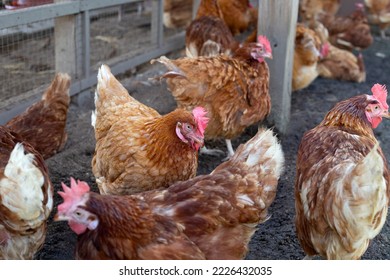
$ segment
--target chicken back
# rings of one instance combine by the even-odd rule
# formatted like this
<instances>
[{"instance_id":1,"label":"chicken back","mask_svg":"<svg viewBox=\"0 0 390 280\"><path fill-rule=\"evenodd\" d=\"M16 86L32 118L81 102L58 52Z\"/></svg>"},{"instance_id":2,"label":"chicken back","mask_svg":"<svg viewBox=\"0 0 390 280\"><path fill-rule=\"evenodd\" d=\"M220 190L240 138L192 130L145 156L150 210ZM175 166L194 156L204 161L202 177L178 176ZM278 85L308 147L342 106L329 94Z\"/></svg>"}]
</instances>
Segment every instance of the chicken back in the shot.
<instances>
[{"instance_id":1,"label":"chicken back","mask_svg":"<svg viewBox=\"0 0 390 280\"><path fill-rule=\"evenodd\" d=\"M361 95L339 102L326 116L318 126L305 133L300 143L297 160L295 188L295 200L296 216L295 221L298 238L307 257L318 255L327 259L359 259L366 250L371 239L378 235L384 224L387 215L389 199L389 173L386 159L373 133L373 128L377 127L384 117L389 118L388 107L386 102L387 92L384 86L377 84L372 89L373 95Z\"/></svg>"}]
</instances>

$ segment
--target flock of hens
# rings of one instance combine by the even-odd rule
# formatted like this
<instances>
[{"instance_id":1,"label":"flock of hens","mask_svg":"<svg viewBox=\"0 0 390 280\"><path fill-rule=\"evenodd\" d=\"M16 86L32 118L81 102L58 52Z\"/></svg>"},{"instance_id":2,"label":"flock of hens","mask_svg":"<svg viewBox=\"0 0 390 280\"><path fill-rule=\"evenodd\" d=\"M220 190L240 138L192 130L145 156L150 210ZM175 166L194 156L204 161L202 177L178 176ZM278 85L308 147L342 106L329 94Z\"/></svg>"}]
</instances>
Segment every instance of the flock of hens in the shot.
<instances>
[{"instance_id":1,"label":"flock of hens","mask_svg":"<svg viewBox=\"0 0 390 280\"><path fill-rule=\"evenodd\" d=\"M242 134L245 129L266 119L271 109L271 97L269 91L269 72L266 60L272 58L272 49L266 36L256 36L257 10L246 0L202 0L196 15L186 28L186 56L173 60L163 56L150 62L163 64L167 70L160 76L150 77L153 82L165 80L178 108L164 116L133 98L105 65L100 66L95 96L95 109L91 117L96 143L91 166L100 193L91 191L86 182L70 178L70 186L62 184L63 191L55 193L45 160L62 150L67 140L66 124L69 101L70 76L62 73L57 74L41 100L0 128L0 259L32 259L44 243L49 215L55 210L54 221L67 221L69 226L78 236L75 254L75 259L245 259L251 237L259 225L271 217L267 210L276 197L278 181L284 169L284 156L280 142L272 130L260 127L254 137L234 150L231 140ZM389 118L386 85L374 84L370 94L359 95L337 103L318 126L306 132L301 140L296 163L295 194L295 224L297 236L307 258L319 256L325 259L360 259L372 240L381 230L386 220L390 193L390 175L386 159L373 132L383 118ZM365 80L364 58L351 52L369 47L372 41L369 24L379 24L383 37L385 28L390 25L390 0L366 0L365 5L357 3L355 12L346 17L336 16L341 0L301 0L296 35L292 85L294 91L306 87L318 76L360 82ZM209 139L225 139L228 152L224 161L209 174L196 176L199 153L220 154L225 152L205 148ZM254 32L243 42L238 41L235 36L251 27ZM53 198L56 194L62 197L62 203L54 208Z\"/></svg>"}]
</instances>

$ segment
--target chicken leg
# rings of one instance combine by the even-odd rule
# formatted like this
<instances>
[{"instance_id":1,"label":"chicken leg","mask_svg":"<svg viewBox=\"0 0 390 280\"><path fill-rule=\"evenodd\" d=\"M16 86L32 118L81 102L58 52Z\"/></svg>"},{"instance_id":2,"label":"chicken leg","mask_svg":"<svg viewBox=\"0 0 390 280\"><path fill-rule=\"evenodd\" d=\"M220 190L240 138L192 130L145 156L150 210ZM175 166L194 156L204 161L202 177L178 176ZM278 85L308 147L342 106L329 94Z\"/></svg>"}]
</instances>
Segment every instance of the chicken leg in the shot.
<instances>
[{"instance_id":1,"label":"chicken leg","mask_svg":"<svg viewBox=\"0 0 390 280\"><path fill-rule=\"evenodd\" d=\"M216 156L225 154L226 153L219 149L209 149L205 146L204 146L200 149L200 153L209 155ZM234 154L234 150L230 139L225 139L226 144L228 152L227 156L226 157L223 161L225 161L231 158Z\"/></svg>"}]
</instances>

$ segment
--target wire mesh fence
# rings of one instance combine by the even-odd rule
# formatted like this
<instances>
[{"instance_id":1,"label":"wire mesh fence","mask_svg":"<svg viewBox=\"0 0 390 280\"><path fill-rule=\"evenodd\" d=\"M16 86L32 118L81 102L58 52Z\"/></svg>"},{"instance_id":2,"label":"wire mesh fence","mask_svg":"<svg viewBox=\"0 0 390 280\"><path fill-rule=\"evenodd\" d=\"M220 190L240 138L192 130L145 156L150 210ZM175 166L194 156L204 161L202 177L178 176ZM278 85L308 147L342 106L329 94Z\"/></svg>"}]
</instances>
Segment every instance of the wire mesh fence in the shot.
<instances>
[{"instance_id":1,"label":"wire mesh fence","mask_svg":"<svg viewBox=\"0 0 390 280\"><path fill-rule=\"evenodd\" d=\"M0 124L4 123L39 98L56 73L60 71L69 73L72 77L71 95L90 89L95 85L97 69L103 63L110 65L114 74L122 73L155 57L184 46L184 28L163 28L163 0L56 0L52 1L42 0L50 3L39 6L21 6L22 0L7 3L20 6L16 9L0 9Z\"/></svg>"},{"instance_id":2,"label":"wire mesh fence","mask_svg":"<svg viewBox=\"0 0 390 280\"><path fill-rule=\"evenodd\" d=\"M0 75L1 79L0 86L0 104L5 105L12 98L17 98L19 94L27 92L32 90L47 82L53 76L55 71L54 64L53 21L44 20L27 24L21 25L11 29L3 30L0 40Z\"/></svg>"}]
</instances>

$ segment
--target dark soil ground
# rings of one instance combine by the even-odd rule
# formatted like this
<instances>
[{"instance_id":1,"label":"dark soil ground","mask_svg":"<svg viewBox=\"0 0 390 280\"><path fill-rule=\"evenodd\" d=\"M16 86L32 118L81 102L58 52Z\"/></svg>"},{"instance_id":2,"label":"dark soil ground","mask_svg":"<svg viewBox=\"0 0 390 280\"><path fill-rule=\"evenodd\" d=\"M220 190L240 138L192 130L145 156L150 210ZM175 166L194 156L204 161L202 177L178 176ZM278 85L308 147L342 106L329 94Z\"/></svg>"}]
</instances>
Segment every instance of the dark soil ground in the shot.
<instances>
[{"instance_id":1,"label":"dark soil ground","mask_svg":"<svg viewBox=\"0 0 390 280\"><path fill-rule=\"evenodd\" d=\"M301 138L304 132L317 125L332 106L339 101L361 93L369 93L371 86L375 83L386 84L390 90L390 40L384 40L376 37L374 44L368 49L363 52L366 64L367 74L367 81L361 84L318 78L307 89L292 93L292 106L289 130L286 135L279 135L283 146L286 161L284 174L280 178L277 196L270 210L272 217L265 223L260 226L250 242L250 249L246 259L302 259L304 255L296 236L294 222L295 215L293 190L295 175L295 164L297 149ZM97 190L91 170L91 161L94 149L94 134L90 122L91 111L93 107L93 93L82 98L74 98L69 113L67 128L69 135L68 141L64 150L47 161L52 181L57 193L61 181L69 182L69 176L86 181ZM162 114L166 113L174 109L176 104L163 83L159 85L147 85L147 79L161 72L162 68L158 65L146 65L139 68L136 74L130 77L120 77L121 81L133 96L142 102L154 108ZM42 249L37 255L37 259L73 259L76 236L64 222L58 223L50 220L48 226L48 232L46 241ZM390 225L387 221L382 231L372 242L362 259L390 259ZM390 159L390 123L385 121L376 130L376 134L386 155ZM199 174L206 174L211 172L215 167L221 163L222 157L216 157L200 155L199 162ZM242 136L232 142L234 147L246 141L256 133L258 127L250 127ZM224 141L215 141L206 145L226 150ZM53 214L57 211L57 205L62 199L55 193L55 206Z\"/></svg>"}]
</instances>

